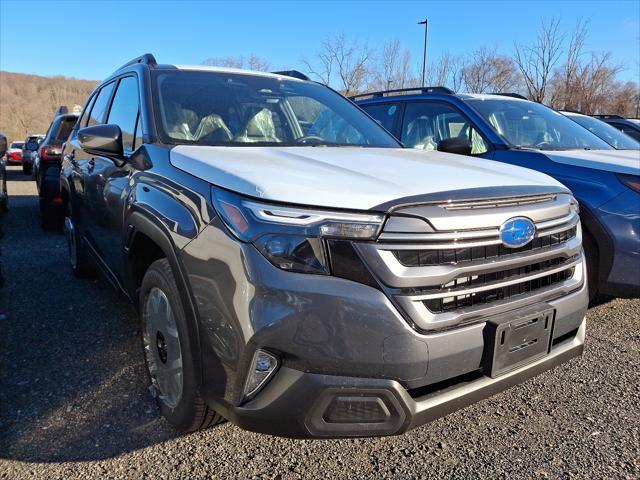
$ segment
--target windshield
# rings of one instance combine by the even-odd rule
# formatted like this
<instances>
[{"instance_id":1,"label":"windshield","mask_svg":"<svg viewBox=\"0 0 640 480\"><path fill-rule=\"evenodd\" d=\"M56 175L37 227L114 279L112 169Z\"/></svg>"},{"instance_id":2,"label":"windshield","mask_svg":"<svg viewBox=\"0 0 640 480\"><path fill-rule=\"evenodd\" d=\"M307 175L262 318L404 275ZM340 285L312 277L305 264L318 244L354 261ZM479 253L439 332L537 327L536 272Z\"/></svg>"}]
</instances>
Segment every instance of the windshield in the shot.
<instances>
[{"instance_id":1,"label":"windshield","mask_svg":"<svg viewBox=\"0 0 640 480\"><path fill-rule=\"evenodd\" d=\"M468 101L495 129L499 135L516 148L526 148L544 150L593 149L612 149L610 145L563 115L541 104L526 101L501 99L474 99Z\"/></svg>"},{"instance_id":2,"label":"windshield","mask_svg":"<svg viewBox=\"0 0 640 480\"><path fill-rule=\"evenodd\" d=\"M400 147L398 142L352 103L331 90L318 84L279 77L222 72L200 71L172 71L154 71L157 124L167 142L182 144L239 146L325 146Z\"/></svg>"},{"instance_id":3,"label":"windshield","mask_svg":"<svg viewBox=\"0 0 640 480\"><path fill-rule=\"evenodd\" d=\"M566 116L599 137L610 145L617 149L628 150L636 150L640 149L640 143L619 130L604 122L595 118L584 115L570 114Z\"/></svg>"},{"instance_id":4,"label":"windshield","mask_svg":"<svg viewBox=\"0 0 640 480\"><path fill-rule=\"evenodd\" d=\"M22 149L24 144L24 142L13 142L12 144L11 142L10 148L15 149Z\"/></svg>"}]
</instances>

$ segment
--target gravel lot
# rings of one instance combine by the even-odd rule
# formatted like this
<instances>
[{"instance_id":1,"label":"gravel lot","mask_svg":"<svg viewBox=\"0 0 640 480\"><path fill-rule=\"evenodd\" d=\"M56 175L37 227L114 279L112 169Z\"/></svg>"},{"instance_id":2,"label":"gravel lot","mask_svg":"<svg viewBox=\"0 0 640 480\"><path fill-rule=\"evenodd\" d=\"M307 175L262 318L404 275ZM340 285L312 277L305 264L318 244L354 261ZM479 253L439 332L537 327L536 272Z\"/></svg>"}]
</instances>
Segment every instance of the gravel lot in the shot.
<instances>
[{"instance_id":1,"label":"gravel lot","mask_svg":"<svg viewBox=\"0 0 640 480\"><path fill-rule=\"evenodd\" d=\"M640 478L640 378L640 301L616 300L590 309L586 355L504 393L396 438L314 441L293 441L246 432L228 423L194 434L178 437L160 416L147 390L137 323L132 308L102 280L80 281L73 278L67 265L64 236L40 231L35 186L17 167L9 168L10 213L6 215L1 259L7 283L0 291L0 304L7 317L0 324L0 479L37 478L359 478Z\"/></svg>"}]
</instances>

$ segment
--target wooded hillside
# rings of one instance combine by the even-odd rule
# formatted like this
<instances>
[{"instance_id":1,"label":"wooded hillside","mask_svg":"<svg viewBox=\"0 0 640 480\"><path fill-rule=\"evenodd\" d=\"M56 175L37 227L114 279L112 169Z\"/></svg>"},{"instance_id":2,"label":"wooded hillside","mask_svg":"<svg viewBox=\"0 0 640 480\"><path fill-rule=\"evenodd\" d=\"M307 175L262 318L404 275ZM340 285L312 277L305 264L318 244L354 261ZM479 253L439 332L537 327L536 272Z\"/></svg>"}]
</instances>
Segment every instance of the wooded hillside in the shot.
<instances>
[{"instance_id":1,"label":"wooded hillside","mask_svg":"<svg viewBox=\"0 0 640 480\"><path fill-rule=\"evenodd\" d=\"M24 140L28 133L39 133L44 134L47 130L55 112L60 105L67 105L70 109L75 105L83 105L94 88L98 85L97 81L80 80L63 76L45 77L34 75L0 71L0 131L7 135L8 141L19 140Z\"/></svg>"}]
</instances>

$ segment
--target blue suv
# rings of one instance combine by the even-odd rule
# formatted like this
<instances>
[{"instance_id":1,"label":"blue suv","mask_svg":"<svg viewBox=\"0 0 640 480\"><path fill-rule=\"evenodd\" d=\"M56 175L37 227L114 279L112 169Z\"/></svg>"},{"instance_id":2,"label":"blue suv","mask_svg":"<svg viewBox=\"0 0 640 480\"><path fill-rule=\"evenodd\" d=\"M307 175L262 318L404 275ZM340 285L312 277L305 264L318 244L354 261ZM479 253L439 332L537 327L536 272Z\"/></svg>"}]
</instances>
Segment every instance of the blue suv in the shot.
<instances>
[{"instance_id":1,"label":"blue suv","mask_svg":"<svg viewBox=\"0 0 640 480\"><path fill-rule=\"evenodd\" d=\"M552 109L515 94L456 94L443 86L369 93L352 98L357 104L408 147L469 155L530 168L550 175L570 188L580 204L584 246L587 254L591 300L602 294L624 297L640 297L640 151L617 150L584 128Z\"/></svg>"}]
</instances>

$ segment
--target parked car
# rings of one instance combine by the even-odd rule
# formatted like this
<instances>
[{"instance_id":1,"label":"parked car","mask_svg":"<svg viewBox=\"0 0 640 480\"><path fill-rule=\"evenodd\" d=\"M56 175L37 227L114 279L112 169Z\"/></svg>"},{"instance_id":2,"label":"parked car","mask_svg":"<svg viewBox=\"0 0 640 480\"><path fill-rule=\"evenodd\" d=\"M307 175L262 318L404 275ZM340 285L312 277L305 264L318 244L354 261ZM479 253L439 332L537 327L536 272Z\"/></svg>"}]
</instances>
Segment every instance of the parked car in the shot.
<instances>
[{"instance_id":1,"label":"parked car","mask_svg":"<svg viewBox=\"0 0 640 480\"><path fill-rule=\"evenodd\" d=\"M372 93L355 98L361 107L403 142L405 146L421 149L446 151L491 159L510 164L531 168L548 174L569 187L579 202L583 227L583 241L587 256L591 300L595 300L599 294L627 297L640 297L640 276L637 271L640 260L640 218L637 214L637 207L640 202L640 152L615 150L607 143L561 114L545 106L514 95L488 95L458 94L441 87L431 88Z\"/></svg>"},{"instance_id":2,"label":"parked car","mask_svg":"<svg viewBox=\"0 0 640 480\"><path fill-rule=\"evenodd\" d=\"M7 188L6 165L5 155L7 151L7 140L6 136L2 133L0 133L0 213L6 213L8 210L8 197ZM1 231L1 224L0 229Z\"/></svg>"},{"instance_id":3,"label":"parked car","mask_svg":"<svg viewBox=\"0 0 640 480\"><path fill-rule=\"evenodd\" d=\"M599 119L611 125L637 141L640 142L640 124L634 119L627 119L621 116L617 115L594 115L594 117Z\"/></svg>"},{"instance_id":4,"label":"parked car","mask_svg":"<svg viewBox=\"0 0 640 480\"><path fill-rule=\"evenodd\" d=\"M640 150L640 143L614 127L596 118L576 112L565 111L561 111L561 113L585 128L617 150Z\"/></svg>"},{"instance_id":5,"label":"parked car","mask_svg":"<svg viewBox=\"0 0 640 480\"><path fill-rule=\"evenodd\" d=\"M125 65L103 82L91 96L64 149L60 179L66 212L65 224L72 271L79 276L90 275L95 265L139 307L146 363L161 412L179 430L197 430L225 418L246 429L290 437L336 437L398 434L469 404L563 362L583 351L587 294L577 205L569 191L558 182L532 170L435 152L405 149L390 135L344 97L296 72L266 73L198 66L186 67L159 65L148 54Z\"/></svg>"},{"instance_id":6,"label":"parked car","mask_svg":"<svg viewBox=\"0 0 640 480\"><path fill-rule=\"evenodd\" d=\"M64 217L64 208L60 190L60 171L62 160L62 147L78 119L79 113L67 113L66 107L61 107L54 118L44 138L39 145L39 149L33 157L33 177L36 183L39 199L41 224L43 228L48 229L62 228Z\"/></svg>"},{"instance_id":7,"label":"parked car","mask_svg":"<svg viewBox=\"0 0 640 480\"><path fill-rule=\"evenodd\" d=\"M44 135L29 135L25 140L24 145L22 151L22 169L24 174L31 174L34 160L34 158L39 148L40 142L44 139Z\"/></svg>"},{"instance_id":8,"label":"parked car","mask_svg":"<svg viewBox=\"0 0 640 480\"><path fill-rule=\"evenodd\" d=\"M25 143L16 141L11 143L9 148L5 153L7 164L14 164L22 162L22 149Z\"/></svg>"}]
</instances>

